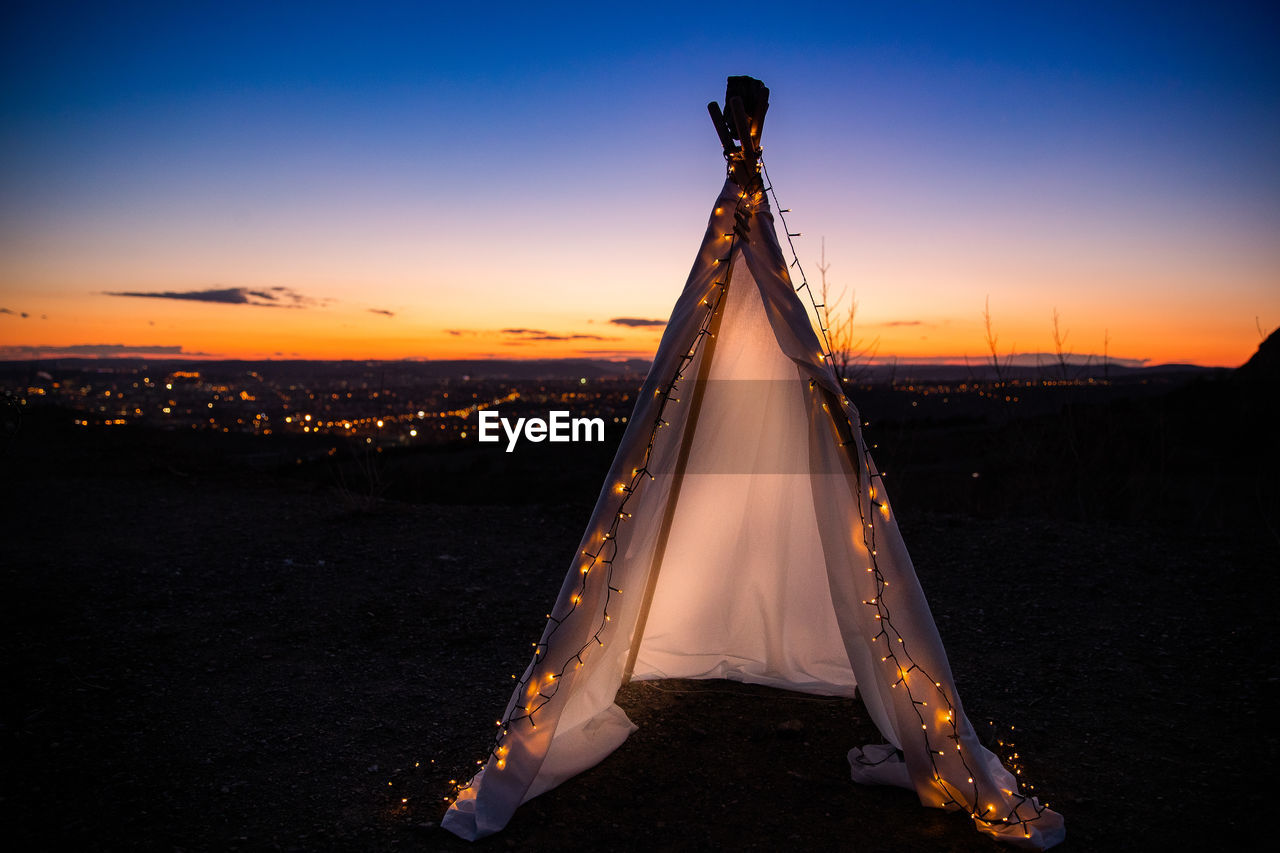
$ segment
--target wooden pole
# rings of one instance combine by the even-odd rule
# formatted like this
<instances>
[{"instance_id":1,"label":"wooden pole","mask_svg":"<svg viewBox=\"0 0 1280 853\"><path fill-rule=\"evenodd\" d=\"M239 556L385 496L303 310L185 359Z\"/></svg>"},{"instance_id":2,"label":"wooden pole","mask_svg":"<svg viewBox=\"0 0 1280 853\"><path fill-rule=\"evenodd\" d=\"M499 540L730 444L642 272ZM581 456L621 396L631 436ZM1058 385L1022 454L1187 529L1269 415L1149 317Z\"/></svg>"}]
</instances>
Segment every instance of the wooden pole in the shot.
<instances>
[{"instance_id":1,"label":"wooden pole","mask_svg":"<svg viewBox=\"0 0 1280 853\"><path fill-rule=\"evenodd\" d=\"M718 104L713 101L708 104L708 110L723 147L726 158L740 151L734 142L724 116Z\"/></svg>"}]
</instances>

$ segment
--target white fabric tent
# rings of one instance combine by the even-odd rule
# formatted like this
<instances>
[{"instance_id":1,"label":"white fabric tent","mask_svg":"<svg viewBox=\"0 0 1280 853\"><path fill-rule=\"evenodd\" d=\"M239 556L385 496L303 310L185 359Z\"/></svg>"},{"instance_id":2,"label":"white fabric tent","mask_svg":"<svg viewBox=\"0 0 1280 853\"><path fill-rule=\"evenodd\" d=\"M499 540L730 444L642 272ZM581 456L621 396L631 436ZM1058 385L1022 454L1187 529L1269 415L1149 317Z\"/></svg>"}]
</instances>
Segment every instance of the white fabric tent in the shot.
<instances>
[{"instance_id":1,"label":"white fabric tent","mask_svg":"<svg viewBox=\"0 0 1280 853\"><path fill-rule=\"evenodd\" d=\"M1030 849L1044 849L1064 838L1062 817L1019 793L1016 780L980 742L963 712L940 639L873 463L863 444L858 413L845 397L790 281L765 195L726 181L610 472L544 632L503 716L501 732L487 761L447 810L442 826L466 839L480 838L503 828L518 805L595 765L621 744L636 727L613 699L627 679L724 678L819 694L853 696L855 685L887 744L849 752L854 780L913 788L924 805L967 809L981 831Z\"/></svg>"}]
</instances>

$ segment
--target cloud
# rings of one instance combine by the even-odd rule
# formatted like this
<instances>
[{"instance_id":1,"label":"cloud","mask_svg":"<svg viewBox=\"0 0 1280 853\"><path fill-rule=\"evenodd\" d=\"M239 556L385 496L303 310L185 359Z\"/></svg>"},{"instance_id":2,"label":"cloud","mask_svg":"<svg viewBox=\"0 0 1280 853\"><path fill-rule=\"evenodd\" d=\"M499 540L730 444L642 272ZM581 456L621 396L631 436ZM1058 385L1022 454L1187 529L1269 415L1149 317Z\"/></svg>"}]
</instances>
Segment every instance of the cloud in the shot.
<instances>
[{"instance_id":1,"label":"cloud","mask_svg":"<svg viewBox=\"0 0 1280 853\"><path fill-rule=\"evenodd\" d=\"M911 320L907 321L890 321L875 323L866 324L871 326L892 327L931 326L932 325L919 320Z\"/></svg>"},{"instance_id":2,"label":"cloud","mask_svg":"<svg viewBox=\"0 0 1280 853\"><path fill-rule=\"evenodd\" d=\"M0 359L19 360L23 359L53 357L117 357L166 356L175 357L210 356L210 353L186 351L182 345L135 345L113 344L74 344L63 346L0 346Z\"/></svg>"},{"instance_id":3,"label":"cloud","mask_svg":"<svg viewBox=\"0 0 1280 853\"><path fill-rule=\"evenodd\" d=\"M587 334L555 334L539 329L510 328L501 330L502 334L519 337L522 341L559 341L582 340L605 341L618 340L616 338ZM518 342L510 341L506 345L511 345Z\"/></svg>"},{"instance_id":4,"label":"cloud","mask_svg":"<svg viewBox=\"0 0 1280 853\"><path fill-rule=\"evenodd\" d=\"M577 351L578 355L600 358L636 360L648 361L654 353L641 350L598 349L584 348Z\"/></svg>"},{"instance_id":5,"label":"cloud","mask_svg":"<svg viewBox=\"0 0 1280 853\"><path fill-rule=\"evenodd\" d=\"M1059 355L1055 353L1039 352L1029 352L1001 356L1002 363L1007 360L1011 365L1027 367L1053 367L1058 365ZM1066 353L1063 357L1068 365L1075 366L1101 365L1104 360L1102 354L1090 353ZM1105 360L1111 364L1126 367L1143 367L1151 363L1149 358L1124 358L1108 355ZM988 357L983 359L984 363L990 361Z\"/></svg>"},{"instance_id":6,"label":"cloud","mask_svg":"<svg viewBox=\"0 0 1280 853\"><path fill-rule=\"evenodd\" d=\"M370 308L368 312L383 315L387 317L394 317L395 313L389 310L382 309Z\"/></svg>"},{"instance_id":7,"label":"cloud","mask_svg":"<svg viewBox=\"0 0 1280 853\"><path fill-rule=\"evenodd\" d=\"M623 318L613 318L608 322L614 325L630 327L658 327L665 326L667 321L664 320L622 317Z\"/></svg>"},{"instance_id":8,"label":"cloud","mask_svg":"<svg viewBox=\"0 0 1280 853\"><path fill-rule=\"evenodd\" d=\"M951 366L990 367L991 355L971 356L962 354L951 355L901 357L890 355L878 355L868 360L871 364L884 365L893 363L901 367L918 366ZM1057 368L1057 353L1045 353L1033 352L1012 354L1001 357L1001 363L1024 368ZM1069 365L1080 367L1089 366L1100 367L1105 358L1099 353L1072 353L1065 356ZM1151 365L1151 360L1146 358L1125 358L1109 355L1105 360L1111 364L1122 367L1139 368Z\"/></svg>"},{"instance_id":9,"label":"cloud","mask_svg":"<svg viewBox=\"0 0 1280 853\"><path fill-rule=\"evenodd\" d=\"M316 305L328 300L315 300L287 287L277 286L262 290L254 290L242 287L226 288L213 288L191 291L129 291L105 292L111 296L205 302L232 305L248 305L262 307L302 308Z\"/></svg>"},{"instance_id":10,"label":"cloud","mask_svg":"<svg viewBox=\"0 0 1280 853\"><path fill-rule=\"evenodd\" d=\"M16 312L10 309L0 307L0 314L5 314L14 316L18 316L18 312ZM24 318L27 317L27 313L24 312L20 315Z\"/></svg>"},{"instance_id":11,"label":"cloud","mask_svg":"<svg viewBox=\"0 0 1280 853\"><path fill-rule=\"evenodd\" d=\"M609 341L618 340L618 338L586 334L554 335L556 334L545 334L541 335L529 336L524 340L539 341L559 341L578 340Z\"/></svg>"},{"instance_id":12,"label":"cloud","mask_svg":"<svg viewBox=\"0 0 1280 853\"><path fill-rule=\"evenodd\" d=\"M326 303L335 301L331 298L319 300L308 297L290 288L283 286L269 287L270 294L251 291L251 293L270 299L284 299L289 307L301 307Z\"/></svg>"}]
</instances>

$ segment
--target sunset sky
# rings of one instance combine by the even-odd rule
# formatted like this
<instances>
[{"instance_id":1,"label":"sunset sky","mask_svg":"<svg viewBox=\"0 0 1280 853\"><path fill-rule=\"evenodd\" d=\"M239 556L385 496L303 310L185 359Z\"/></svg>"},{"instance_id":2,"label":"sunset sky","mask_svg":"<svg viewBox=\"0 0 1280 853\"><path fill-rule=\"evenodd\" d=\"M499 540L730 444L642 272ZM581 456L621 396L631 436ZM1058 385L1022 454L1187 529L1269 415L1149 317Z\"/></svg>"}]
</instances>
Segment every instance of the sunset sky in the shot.
<instances>
[{"instance_id":1,"label":"sunset sky","mask_svg":"<svg viewBox=\"0 0 1280 853\"><path fill-rule=\"evenodd\" d=\"M833 285L857 292L859 335L878 340L880 357L952 360L983 355L983 302L988 299L1002 352L1049 352L1056 308L1071 351L1130 359L1232 366L1245 360L1280 319L1280 20L1262 4L902 3L671 4L8 3L0 30L0 359L91 353L247 358L649 357L687 274L723 175L723 158L704 105L722 98L727 74L759 76L773 91L763 139L767 165L812 279L823 237Z\"/></svg>"}]
</instances>

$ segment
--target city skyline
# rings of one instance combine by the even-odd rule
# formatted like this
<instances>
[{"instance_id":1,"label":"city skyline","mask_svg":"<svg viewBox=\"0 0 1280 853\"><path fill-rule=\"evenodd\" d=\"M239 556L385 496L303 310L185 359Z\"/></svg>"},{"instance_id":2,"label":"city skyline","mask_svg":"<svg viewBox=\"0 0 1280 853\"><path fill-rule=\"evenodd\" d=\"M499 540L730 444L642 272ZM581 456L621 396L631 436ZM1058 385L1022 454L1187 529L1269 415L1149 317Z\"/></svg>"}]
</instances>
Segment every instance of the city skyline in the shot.
<instances>
[{"instance_id":1,"label":"city skyline","mask_svg":"<svg viewBox=\"0 0 1280 853\"><path fill-rule=\"evenodd\" d=\"M811 282L824 249L834 293L857 294L857 337L878 341L879 357L936 362L987 357L983 308L988 303L1000 353L1053 353L1055 311L1069 351L1132 363L1242 364L1280 319L1280 63L1266 46L1275 21L1259 10L1225 18L1208 6L1084 8L802 6L688 10L658 6L644 13L488 6L484 15L423 5L382 5L355 18L340 6L142 6L63 13L33 6L7 15L0 178L0 359L82 355L259 359L650 358L686 275L724 168L704 104L722 97L726 74L753 74L774 90L763 139L766 161Z\"/></svg>"}]
</instances>

